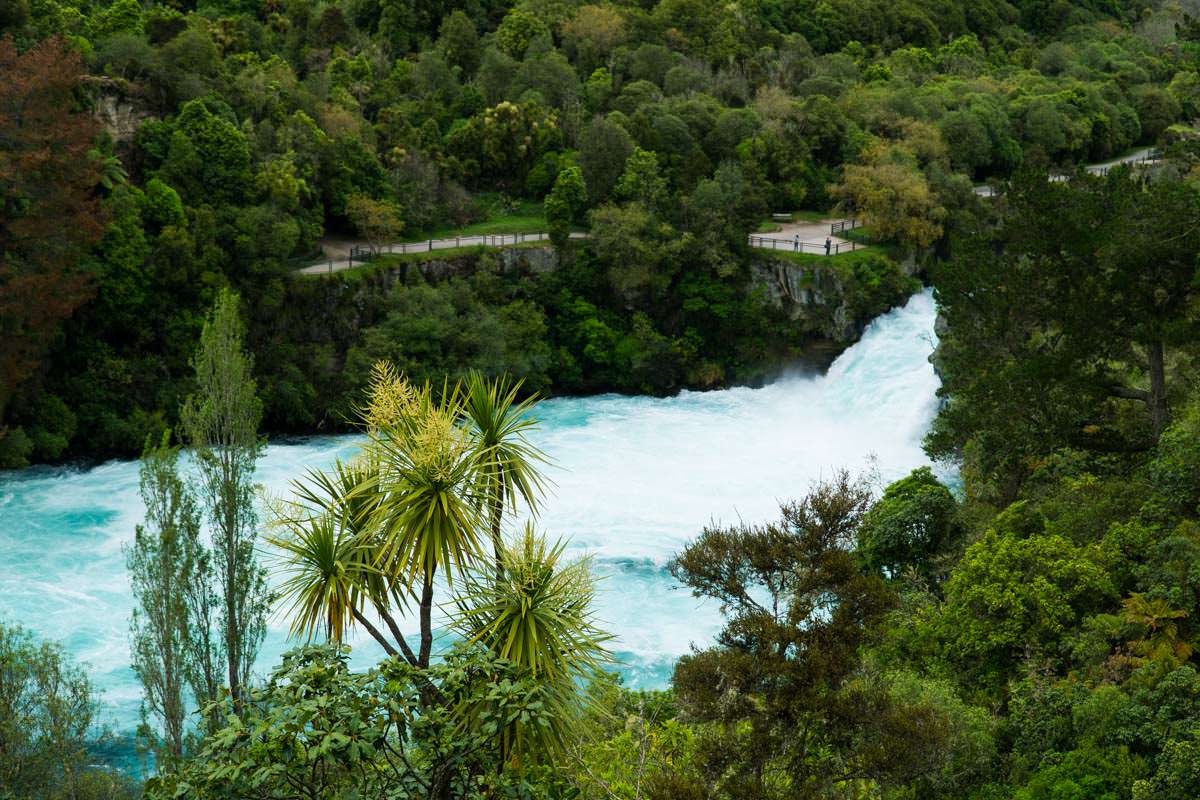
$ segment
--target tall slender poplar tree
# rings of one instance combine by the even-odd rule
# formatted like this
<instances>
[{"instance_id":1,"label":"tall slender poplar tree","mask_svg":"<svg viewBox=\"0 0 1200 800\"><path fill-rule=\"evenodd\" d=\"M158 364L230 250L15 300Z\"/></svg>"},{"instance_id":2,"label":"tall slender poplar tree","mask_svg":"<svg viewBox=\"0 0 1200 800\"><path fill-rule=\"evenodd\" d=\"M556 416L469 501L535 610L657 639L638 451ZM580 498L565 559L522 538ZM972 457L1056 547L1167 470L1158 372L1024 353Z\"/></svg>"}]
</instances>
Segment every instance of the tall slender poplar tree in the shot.
<instances>
[{"instance_id":1,"label":"tall slender poplar tree","mask_svg":"<svg viewBox=\"0 0 1200 800\"><path fill-rule=\"evenodd\" d=\"M257 430L263 412L252 375L252 357L244 351L238 295L229 289L222 289L204 326L199 346L193 360L197 383L195 394L189 396L181 409L181 421L199 468L201 492L212 524L212 555L219 586L219 621L222 648L228 671L228 685L236 708L240 705L257 654L265 634L269 600L265 572L255 557L257 515L254 506L254 469L265 445Z\"/></svg>"},{"instance_id":2,"label":"tall slender poplar tree","mask_svg":"<svg viewBox=\"0 0 1200 800\"><path fill-rule=\"evenodd\" d=\"M131 663L143 685L146 707L162 732L152 735L159 762L181 759L184 750L187 691L192 678L192 649L186 587L196 578L197 565L204 562L204 548L200 538L200 513L194 496L178 473L178 450L170 446L168 432L159 443L147 442L140 469L140 493L146 508L145 525L137 526L134 543L125 551L135 605L131 621Z\"/></svg>"}]
</instances>

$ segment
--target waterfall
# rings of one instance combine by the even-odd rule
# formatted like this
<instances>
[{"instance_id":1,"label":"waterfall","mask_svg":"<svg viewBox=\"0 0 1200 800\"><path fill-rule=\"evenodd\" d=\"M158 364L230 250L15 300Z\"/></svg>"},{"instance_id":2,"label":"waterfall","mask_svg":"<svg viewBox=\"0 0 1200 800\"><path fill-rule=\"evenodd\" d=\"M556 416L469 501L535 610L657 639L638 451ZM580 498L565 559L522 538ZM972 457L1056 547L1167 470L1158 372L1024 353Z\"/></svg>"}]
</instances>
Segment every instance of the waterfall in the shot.
<instances>
[{"instance_id":1,"label":"waterfall","mask_svg":"<svg viewBox=\"0 0 1200 800\"><path fill-rule=\"evenodd\" d=\"M875 471L885 484L928 462L919 445L936 411L937 378L927 359L934 346L934 303L928 290L881 317L822 374L794 374L762 388L683 393L667 399L614 396L554 399L539 404L536 442L555 463L548 475L554 482L537 525L553 537L568 538L571 552L592 554L600 577L597 614L616 637L611 646L630 687L660 688L668 684L673 661L693 644L707 645L721 625L718 609L677 586L664 568L673 554L708 523L760 522L775 518L780 501L800 496L812 482L840 468ZM122 549L142 517L137 462L114 461L84 471L36 467L0 477L0 619L18 622L42 636L60 640L77 660L85 662L103 696L103 719L123 731L136 725L141 688L128 665L128 621L132 605ZM269 494L286 494L291 478L355 452L356 438L342 435L269 446L257 476ZM286 621L274 618L257 667L265 675L288 646ZM356 664L372 663L381 652L362 634L354 642Z\"/></svg>"}]
</instances>

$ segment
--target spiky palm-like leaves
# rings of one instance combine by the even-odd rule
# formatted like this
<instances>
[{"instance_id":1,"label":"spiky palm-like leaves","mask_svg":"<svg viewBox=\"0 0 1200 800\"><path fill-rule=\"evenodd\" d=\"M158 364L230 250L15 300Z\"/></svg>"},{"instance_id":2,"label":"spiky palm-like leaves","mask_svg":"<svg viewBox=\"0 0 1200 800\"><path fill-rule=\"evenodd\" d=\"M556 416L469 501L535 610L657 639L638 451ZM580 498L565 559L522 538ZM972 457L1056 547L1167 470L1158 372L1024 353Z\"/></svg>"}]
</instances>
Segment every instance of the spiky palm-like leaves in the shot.
<instances>
[{"instance_id":1,"label":"spiky palm-like leaves","mask_svg":"<svg viewBox=\"0 0 1200 800\"><path fill-rule=\"evenodd\" d=\"M428 668L431 653L433 584L439 573L457 590L458 628L470 641L523 668L539 682L557 723L548 727L515 725L503 733L505 753L512 758L561 749L581 705L578 687L607 661L606 636L596 625L589 610L594 591L587 560L567 561L561 543L550 545L528 527L519 541L506 548L499 534L504 510L521 500L536 509L546 485L537 468L547 460L525 437L532 426L532 400L518 402L519 384L472 375L465 386L413 387L389 365L376 367L365 406L358 410L369 441L352 465L337 464L330 472L313 472L295 484L297 499L280 518L288 534L274 539L290 561L292 573L284 588L292 600L293 632L341 639L351 624L363 624L390 654L395 652L388 639L370 625L366 615L372 612L385 622L406 661L418 668ZM410 650L389 612L417 600L420 646ZM496 555L494 563L480 550L490 531ZM430 703L441 697L433 686L427 689Z\"/></svg>"},{"instance_id":2,"label":"spiky palm-like leaves","mask_svg":"<svg viewBox=\"0 0 1200 800\"><path fill-rule=\"evenodd\" d=\"M276 512L277 522L288 534L272 539L288 559L291 575L283 589L292 600L293 632L310 636L322 627L328 637L341 640L352 621L365 626L389 653L396 653L393 644L371 625L364 612L372 611L387 625L395 645L414 666L428 666L432 642L432 584L439 570L448 578L471 564L479 554L480 506L475 493L478 452L475 440L463 425L459 389L445 389L437 399L429 386L414 389L392 367L381 363L374 372L366 404L359 412L369 439L360 456L350 465L339 463L329 472L311 471L294 486L297 499ZM411 651L391 613L418 597L421 637L418 653Z\"/></svg>"},{"instance_id":3,"label":"spiky palm-like leaves","mask_svg":"<svg viewBox=\"0 0 1200 800\"><path fill-rule=\"evenodd\" d=\"M475 487L477 450L468 433L458 425L459 407L457 391L437 404L428 398L428 389L423 391L418 421L389 426L373 433L369 446L370 456L379 465L377 490L382 498L377 513L380 561L396 565L400 570L394 577L403 577L410 583L441 571L461 571L478 556L480 519Z\"/></svg>"},{"instance_id":4,"label":"spiky palm-like leaves","mask_svg":"<svg viewBox=\"0 0 1200 800\"><path fill-rule=\"evenodd\" d=\"M526 434L538 424L530 413L537 401L536 396L517 401L522 381L511 382L506 375L491 381L474 370L465 381L462 392L462 407L465 421L476 438L478 454L476 465L479 495L485 502L496 561L499 566L503 544L501 533L503 515L506 505L515 512L519 497L532 512L536 513L545 490L545 481L538 468L548 462L545 454L529 442Z\"/></svg>"},{"instance_id":5,"label":"spiky palm-like leaves","mask_svg":"<svg viewBox=\"0 0 1200 800\"><path fill-rule=\"evenodd\" d=\"M572 726L586 700L579 689L611 660L604 643L611 638L597 624L590 610L595 589L589 558L566 560L562 540L551 544L528 524L519 540L501 549L502 568L499 579L483 571L469 575L457 603L456 627L470 642L485 645L493 654L526 669L544 686L545 698L555 723L530 730L518 725L505 732L505 748L517 759L532 751L558 751L566 744Z\"/></svg>"},{"instance_id":6,"label":"spiky palm-like leaves","mask_svg":"<svg viewBox=\"0 0 1200 800\"><path fill-rule=\"evenodd\" d=\"M1188 616L1187 611L1173 607L1169 601L1163 598L1151 598L1142 593L1135 592L1122 601L1124 621L1140 629L1143 634L1141 638L1130 642L1129 648L1139 662L1156 662L1173 669L1187 662L1195 650L1195 643L1184 636L1179 622Z\"/></svg>"},{"instance_id":7,"label":"spiky palm-like leaves","mask_svg":"<svg viewBox=\"0 0 1200 800\"><path fill-rule=\"evenodd\" d=\"M268 541L283 551L287 560L288 577L281 586L281 593L292 601L287 613L291 620L291 633L311 639L318 631L334 642L342 642L353 621L360 589L361 569L370 569L370 564L355 556L357 548L353 537L345 534L339 518L330 512L288 521L286 534L269 536Z\"/></svg>"},{"instance_id":8,"label":"spiky palm-like leaves","mask_svg":"<svg viewBox=\"0 0 1200 800\"><path fill-rule=\"evenodd\" d=\"M368 462L348 465L338 461L330 472L312 471L293 484L297 500L276 507L275 526L283 531L272 535L268 540L282 551L288 576L281 588L284 597L292 598L289 610L292 634L312 638L318 631L333 641L342 642L353 623L362 625L391 655L396 653L394 645L365 617L367 602L391 630L406 658L410 652L392 617L393 609L406 607L407 597L401 586L387 579L387 572L378 565L372 532L373 521L381 499L371 488L375 485L373 468Z\"/></svg>"}]
</instances>

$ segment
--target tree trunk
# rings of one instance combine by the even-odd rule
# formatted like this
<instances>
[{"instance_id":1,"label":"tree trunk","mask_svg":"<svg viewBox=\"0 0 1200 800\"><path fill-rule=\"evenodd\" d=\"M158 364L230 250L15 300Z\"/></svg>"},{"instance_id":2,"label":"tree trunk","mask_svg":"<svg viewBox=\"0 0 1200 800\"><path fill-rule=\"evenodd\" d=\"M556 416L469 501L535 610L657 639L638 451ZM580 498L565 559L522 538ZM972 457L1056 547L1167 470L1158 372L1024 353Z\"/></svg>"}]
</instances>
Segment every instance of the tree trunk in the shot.
<instances>
[{"instance_id":1,"label":"tree trunk","mask_svg":"<svg viewBox=\"0 0 1200 800\"><path fill-rule=\"evenodd\" d=\"M434 575L433 571L428 571L424 577L420 607L420 648L418 656L418 666L423 669L428 668L432 644L432 631L431 614L433 594L433 583Z\"/></svg>"},{"instance_id":2,"label":"tree trunk","mask_svg":"<svg viewBox=\"0 0 1200 800\"><path fill-rule=\"evenodd\" d=\"M491 531L494 549L496 577L497 585L503 578L502 553L502 525L503 511L506 492L505 474L501 472L498 478L496 495L493 499L491 526Z\"/></svg>"},{"instance_id":3,"label":"tree trunk","mask_svg":"<svg viewBox=\"0 0 1200 800\"><path fill-rule=\"evenodd\" d=\"M399 647L402 654L407 661L414 666L418 666L418 660L411 650L406 639L393 618L383 607L377 605L376 609L380 616L387 626Z\"/></svg>"},{"instance_id":4,"label":"tree trunk","mask_svg":"<svg viewBox=\"0 0 1200 800\"><path fill-rule=\"evenodd\" d=\"M390 645L385 636L356 608L351 607L352 614L356 621L364 627L368 632L383 648L391 658L397 655L396 649Z\"/></svg>"},{"instance_id":5,"label":"tree trunk","mask_svg":"<svg viewBox=\"0 0 1200 800\"><path fill-rule=\"evenodd\" d=\"M183 753L183 709L180 667L176 660L178 637L186 636L186 622L175 618L175 612L181 607L175 604L178 592L175 582L175 556L178 538L173 530L160 537L159 555L160 599L161 614L160 625L163 644L163 671L164 693L163 703L165 738L168 752L173 760L181 760Z\"/></svg>"},{"instance_id":6,"label":"tree trunk","mask_svg":"<svg viewBox=\"0 0 1200 800\"><path fill-rule=\"evenodd\" d=\"M228 501L231 508L226 511L226 529L223 533L226 553L226 582L225 591L226 631L225 642L228 662L229 689L235 710L240 709L240 661L239 626L236 613L237 597L237 584L236 567L237 563L236 542L236 519L231 510L236 500L231 496ZM230 479L226 478L225 492L233 496Z\"/></svg>"},{"instance_id":7,"label":"tree trunk","mask_svg":"<svg viewBox=\"0 0 1200 800\"><path fill-rule=\"evenodd\" d=\"M1169 421L1169 413L1167 404L1164 345L1160 340L1148 345L1146 349L1150 387L1149 396L1147 402L1151 418L1154 440L1156 444Z\"/></svg>"}]
</instances>

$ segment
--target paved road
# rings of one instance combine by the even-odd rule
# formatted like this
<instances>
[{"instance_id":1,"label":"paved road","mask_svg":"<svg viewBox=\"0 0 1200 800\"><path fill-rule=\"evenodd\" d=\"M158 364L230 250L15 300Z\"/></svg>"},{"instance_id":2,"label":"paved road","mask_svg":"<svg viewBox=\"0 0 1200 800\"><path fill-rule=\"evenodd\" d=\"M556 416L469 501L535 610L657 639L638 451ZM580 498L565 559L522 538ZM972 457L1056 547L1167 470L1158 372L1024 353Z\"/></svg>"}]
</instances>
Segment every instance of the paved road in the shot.
<instances>
[{"instance_id":1,"label":"paved road","mask_svg":"<svg viewBox=\"0 0 1200 800\"><path fill-rule=\"evenodd\" d=\"M809 253L823 253L825 241L829 238L833 254L851 251L861 246L844 238L830 235L830 225L849 220L830 218L817 222L782 223L779 231L769 233L749 235L750 245L755 248L777 250L797 249L796 236L800 239L799 251ZM421 253L465 247L481 246L500 247L528 242L549 241L548 232L521 234L500 234L451 237L415 242L387 244L380 249L386 253ZM343 271L363 261L350 259L352 249L366 246L362 240L322 239L321 248L326 260L297 270L300 274L322 274ZM1103 174L1115 166L1136 163L1155 163L1159 152L1153 148L1143 148L1130 154L1108 161L1084 166L1085 170L1093 174ZM996 196L996 189L989 185L975 187L975 194L984 197ZM582 239L587 237L587 233L573 232L569 238ZM1065 176L1053 176L1054 180L1065 180Z\"/></svg>"},{"instance_id":2,"label":"paved road","mask_svg":"<svg viewBox=\"0 0 1200 800\"><path fill-rule=\"evenodd\" d=\"M1132 153L1109 161L1086 165L1083 169L1090 174L1103 175L1114 167L1127 164L1144 163L1155 163L1160 155L1156 148L1142 148ZM975 193L982 197L993 197L998 194L994 187L989 185L975 187ZM1052 176L1050 180L1061 181L1066 180L1067 175L1057 174Z\"/></svg>"},{"instance_id":3,"label":"paved road","mask_svg":"<svg viewBox=\"0 0 1200 800\"><path fill-rule=\"evenodd\" d=\"M549 241L549 233L528 233L524 234L495 234L452 237L415 242L389 244L381 246L381 252L387 254L422 253L466 247L485 246L494 247L509 246L526 242ZM360 265L364 262L360 259L350 260L351 249L367 246L365 242L358 240L326 239L321 241L321 248L326 260L297 270L300 274L322 274L342 271L356 264ZM585 233L573 232L569 238L576 239L587 238Z\"/></svg>"},{"instance_id":4,"label":"paved road","mask_svg":"<svg viewBox=\"0 0 1200 800\"><path fill-rule=\"evenodd\" d=\"M851 251L861 246L842 238L830 235L831 224L849 221L831 217L818 223L783 223L779 232L749 236L750 246L762 249L795 250L795 236L800 235L801 251L811 253L824 252L824 240L829 236L833 254ZM549 241L549 233L528 233L524 234L497 234L450 237L419 242L397 243L382 246L381 251L386 254L425 253L458 248L480 246L499 247L531 242ZM297 270L301 274L328 274L342 271L363 263L362 259L350 259L352 250L367 246L364 241L331 238L322 240L321 248L326 260ZM587 233L572 232L569 237L576 240L587 238Z\"/></svg>"}]
</instances>

